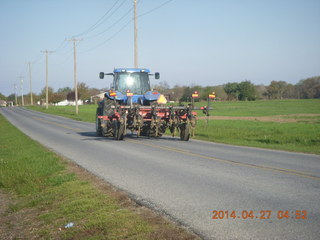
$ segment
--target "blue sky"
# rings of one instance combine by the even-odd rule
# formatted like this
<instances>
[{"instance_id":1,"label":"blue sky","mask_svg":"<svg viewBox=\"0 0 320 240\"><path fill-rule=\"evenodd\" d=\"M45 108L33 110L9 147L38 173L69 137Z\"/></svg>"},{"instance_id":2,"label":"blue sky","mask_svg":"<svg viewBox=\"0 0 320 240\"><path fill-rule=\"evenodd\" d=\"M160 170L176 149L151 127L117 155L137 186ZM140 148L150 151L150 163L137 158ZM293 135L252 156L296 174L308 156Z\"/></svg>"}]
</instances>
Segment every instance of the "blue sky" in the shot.
<instances>
[{"instance_id":1,"label":"blue sky","mask_svg":"<svg viewBox=\"0 0 320 240\"><path fill-rule=\"evenodd\" d=\"M146 14L138 18L139 38L139 67L145 67L161 73L161 80L166 81L172 86L176 84L185 85L195 84L204 85L217 85L248 80L254 83L267 85L273 80L282 80L294 84L305 78L320 75L320 0L153 0L140 0L138 6L138 15ZM32 61L33 89L38 94L45 86L45 56L41 51L48 50L56 51L49 55L49 85L55 89L73 85L73 52L72 43L64 40L75 36L83 40L77 44L77 56L78 82L84 82L91 87L102 88L110 86L111 79L99 80L98 75L100 71L111 72L114 67L133 67L133 20L132 0L0 0L1 55L0 60L0 93L7 95L14 93L13 83L19 83L18 76L24 76L24 93L29 93L29 76L26 62ZM79 36L96 23L115 3L115 6L95 29ZM162 7L156 8L164 3Z\"/></svg>"}]
</instances>

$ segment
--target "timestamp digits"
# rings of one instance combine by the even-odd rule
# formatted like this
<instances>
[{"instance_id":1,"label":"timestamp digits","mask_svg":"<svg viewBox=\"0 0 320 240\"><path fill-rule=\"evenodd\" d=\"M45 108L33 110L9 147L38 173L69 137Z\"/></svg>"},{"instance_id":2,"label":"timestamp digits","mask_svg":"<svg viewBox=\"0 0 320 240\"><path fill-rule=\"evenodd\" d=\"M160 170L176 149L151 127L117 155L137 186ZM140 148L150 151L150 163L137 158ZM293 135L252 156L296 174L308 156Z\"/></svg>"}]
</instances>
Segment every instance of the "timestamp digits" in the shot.
<instances>
[{"instance_id":1,"label":"timestamp digits","mask_svg":"<svg viewBox=\"0 0 320 240\"><path fill-rule=\"evenodd\" d=\"M227 210L215 210L213 211L212 212L212 219L216 220L223 219L245 219L243 220L250 219L263 219L261 220L274 218L282 220L283 219L307 219L307 211L305 210L280 210L276 211L268 210L260 210L256 211L252 210L244 210L240 211L232 210L231 211Z\"/></svg>"}]
</instances>

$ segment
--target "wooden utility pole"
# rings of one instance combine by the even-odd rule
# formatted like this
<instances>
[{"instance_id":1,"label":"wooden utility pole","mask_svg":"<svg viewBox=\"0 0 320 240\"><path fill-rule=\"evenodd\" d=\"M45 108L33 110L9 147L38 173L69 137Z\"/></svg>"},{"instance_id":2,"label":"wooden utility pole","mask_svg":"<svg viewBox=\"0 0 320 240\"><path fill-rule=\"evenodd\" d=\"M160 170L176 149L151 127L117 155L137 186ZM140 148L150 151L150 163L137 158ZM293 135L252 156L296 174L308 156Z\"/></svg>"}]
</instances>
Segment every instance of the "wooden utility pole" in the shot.
<instances>
[{"instance_id":1,"label":"wooden utility pole","mask_svg":"<svg viewBox=\"0 0 320 240\"><path fill-rule=\"evenodd\" d=\"M17 86L18 85L14 84L15 92L15 105L17 106L18 105L17 100Z\"/></svg>"},{"instance_id":2,"label":"wooden utility pole","mask_svg":"<svg viewBox=\"0 0 320 240\"><path fill-rule=\"evenodd\" d=\"M138 68L138 34L137 17L137 0L134 0L134 67L137 68Z\"/></svg>"},{"instance_id":3,"label":"wooden utility pole","mask_svg":"<svg viewBox=\"0 0 320 240\"><path fill-rule=\"evenodd\" d=\"M31 66L32 62L28 62L27 64L29 65L29 72L30 86L30 104L33 105L33 100L32 85L32 77Z\"/></svg>"},{"instance_id":4,"label":"wooden utility pole","mask_svg":"<svg viewBox=\"0 0 320 240\"><path fill-rule=\"evenodd\" d=\"M81 41L81 39L77 39L73 38L68 40L73 42L74 54L74 83L75 95L75 99L76 113L78 116L79 111L78 106L78 87L77 76L76 59L76 43L77 41Z\"/></svg>"},{"instance_id":5,"label":"wooden utility pole","mask_svg":"<svg viewBox=\"0 0 320 240\"><path fill-rule=\"evenodd\" d=\"M23 77L21 76L17 78L21 79L20 80L20 84L21 98L21 105L24 106L24 102L23 89Z\"/></svg>"},{"instance_id":6,"label":"wooden utility pole","mask_svg":"<svg viewBox=\"0 0 320 240\"><path fill-rule=\"evenodd\" d=\"M45 53L46 57L46 109L48 109L48 55L49 53L53 53L53 51L50 51L46 50L41 52Z\"/></svg>"}]
</instances>

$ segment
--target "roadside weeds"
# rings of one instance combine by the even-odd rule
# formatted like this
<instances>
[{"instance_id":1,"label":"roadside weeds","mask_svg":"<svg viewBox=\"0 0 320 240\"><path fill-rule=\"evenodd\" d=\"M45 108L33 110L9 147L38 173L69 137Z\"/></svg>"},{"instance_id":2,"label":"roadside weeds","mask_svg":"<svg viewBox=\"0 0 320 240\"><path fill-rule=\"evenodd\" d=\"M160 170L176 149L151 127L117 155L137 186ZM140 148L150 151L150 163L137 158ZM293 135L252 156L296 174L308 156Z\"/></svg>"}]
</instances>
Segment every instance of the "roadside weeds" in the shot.
<instances>
[{"instance_id":1,"label":"roadside weeds","mask_svg":"<svg viewBox=\"0 0 320 240\"><path fill-rule=\"evenodd\" d=\"M164 216L136 203L124 192L117 189L70 161L49 151L23 134L10 124L0 115L0 200L0 239L6 240L13 239L191 239L200 239L197 236ZM74 223L73 227L65 228L67 223Z\"/></svg>"}]
</instances>

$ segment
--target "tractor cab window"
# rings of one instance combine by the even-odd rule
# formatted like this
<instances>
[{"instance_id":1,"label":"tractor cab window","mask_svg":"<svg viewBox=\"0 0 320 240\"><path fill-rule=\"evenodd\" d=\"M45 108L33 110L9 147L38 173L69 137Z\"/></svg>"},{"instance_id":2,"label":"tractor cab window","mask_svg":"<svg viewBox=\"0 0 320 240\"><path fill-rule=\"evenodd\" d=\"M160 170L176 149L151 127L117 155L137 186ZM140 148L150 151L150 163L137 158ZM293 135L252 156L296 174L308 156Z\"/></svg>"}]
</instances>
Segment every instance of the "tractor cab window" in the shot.
<instances>
[{"instance_id":1,"label":"tractor cab window","mask_svg":"<svg viewBox=\"0 0 320 240\"><path fill-rule=\"evenodd\" d=\"M148 73L138 72L131 73L125 72L121 73L117 73L115 76L115 86L116 90L124 94L125 94L127 90L135 94L143 94L148 91L150 90L150 86Z\"/></svg>"}]
</instances>

